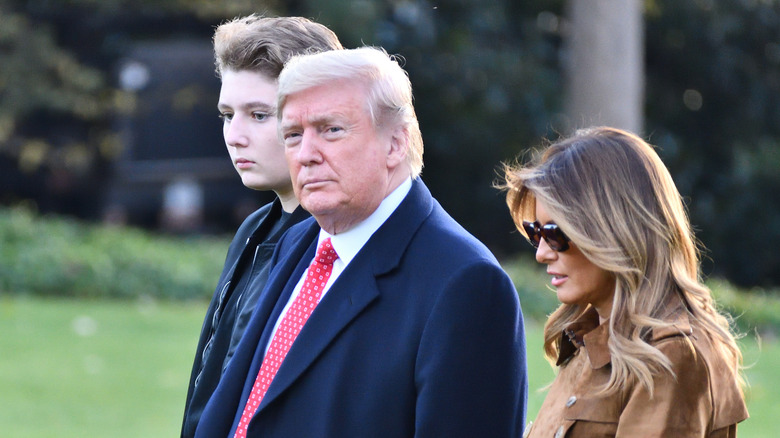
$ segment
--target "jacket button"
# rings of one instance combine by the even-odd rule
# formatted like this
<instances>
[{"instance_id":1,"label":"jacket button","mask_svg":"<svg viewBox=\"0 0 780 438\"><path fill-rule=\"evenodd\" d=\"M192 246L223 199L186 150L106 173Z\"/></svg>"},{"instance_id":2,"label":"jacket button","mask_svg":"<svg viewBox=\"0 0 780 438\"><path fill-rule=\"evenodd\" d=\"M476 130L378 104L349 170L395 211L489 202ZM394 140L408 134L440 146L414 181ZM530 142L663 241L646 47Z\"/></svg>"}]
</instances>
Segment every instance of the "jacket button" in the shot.
<instances>
[{"instance_id":1,"label":"jacket button","mask_svg":"<svg viewBox=\"0 0 780 438\"><path fill-rule=\"evenodd\" d=\"M566 407L570 407L574 405L576 403L577 399L577 397L576 396L572 396L567 400L566 405Z\"/></svg>"},{"instance_id":2,"label":"jacket button","mask_svg":"<svg viewBox=\"0 0 780 438\"><path fill-rule=\"evenodd\" d=\"M562 438L564 435L564 428L562 424L557 430L554 436L554 438Z\"/></svg>"}]
</instances>

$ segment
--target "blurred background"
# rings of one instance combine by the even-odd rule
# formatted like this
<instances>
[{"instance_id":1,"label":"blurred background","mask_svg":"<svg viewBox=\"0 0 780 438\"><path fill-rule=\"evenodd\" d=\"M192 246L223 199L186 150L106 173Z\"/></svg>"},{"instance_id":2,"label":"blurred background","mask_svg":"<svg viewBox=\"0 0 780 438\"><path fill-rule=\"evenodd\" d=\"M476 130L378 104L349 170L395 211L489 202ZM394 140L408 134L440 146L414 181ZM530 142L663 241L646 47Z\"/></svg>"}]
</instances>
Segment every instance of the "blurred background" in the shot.
<instances>
[{"instance_id":1,"label":"blurred background","mask_svg":"<svg viewBox=\"0 0 780 438\"><path fill-rule=\"evenodd\" d=\"M28 0L0 0L0 205L24 205L39 213L63 214L95 222L111 222L179 233L231 233L250 210L268 199L243 187L226 157L216 106L220 83L214 73L210 41L215 26L225 19L254 12L270 15L305 15L332 28L348 48L371 43L403 56L412 82L426 147L424 179L449 212L501 256L527 250L521 239L506 238L512 228L501 194L492 188L499 164L577 127L604 123L632 129L657 146L687 201L699 238L708 249L704 274L722 277L742 286L772 286L780 283L777 249L780 245L780 21L780 7L775 0L522 1L502 0L349 0Z\"/></svg>"},{"instance_id":2,"label":"blurred background","mask_svg":"<svg viewBox=\"0 0 780 438\"><path fill-rule=\"evenodd\" d=\"M740 426L740 437L773 437L780 398L775 389L780 385L780 261L780 0L107 0L0 0L0 334L0 435L11 437L177 436L190 368L207 301L213 292L232 234L247 214L271 198L244 188L228 160L216 107L220 84L214 72L211 39L215 26L228 19L251 13L305 16L333 28L345 46L378 45L401 57L412 81L425 147L423 178L433 193L453 216L494 251L516 284L526 319L530 384L528 419L535 416L553 372L541 355L541 323L557 303L543 271L533 262L531 247L515 232L501 193L492 187L502 163L526 156L532 149L582 126L605 124L633 130L656 146L687 203L699 240L705 245L703 274L722 308L737 319L750 386L746 394L752 418Z\"/></svg>"}]
</instances>

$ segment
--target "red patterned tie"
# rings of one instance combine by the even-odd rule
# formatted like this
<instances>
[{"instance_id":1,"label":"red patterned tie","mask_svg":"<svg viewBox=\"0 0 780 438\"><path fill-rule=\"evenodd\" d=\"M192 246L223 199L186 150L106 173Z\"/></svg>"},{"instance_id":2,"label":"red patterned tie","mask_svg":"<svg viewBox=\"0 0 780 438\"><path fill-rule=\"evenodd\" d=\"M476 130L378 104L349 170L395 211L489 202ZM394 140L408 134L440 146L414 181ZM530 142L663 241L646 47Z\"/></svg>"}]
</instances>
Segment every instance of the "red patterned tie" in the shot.
<instances>
[{"instance_id":1,"label":"red patterned tie","mask_svg":"<svg viewBox=\"0 0 780 438\"><path fill-rule=\"evenodd\" d=\"M330 238L326 238L319 246L316 257L308 269L304 283L299 293L283 318L275 334L267 351L238 425L234 438L242 438L246 437L249 422L253 416L294 341L321 298L322 291L329 279L334 262L338 257L332 246Z\"/></svg>"}]
</instances>

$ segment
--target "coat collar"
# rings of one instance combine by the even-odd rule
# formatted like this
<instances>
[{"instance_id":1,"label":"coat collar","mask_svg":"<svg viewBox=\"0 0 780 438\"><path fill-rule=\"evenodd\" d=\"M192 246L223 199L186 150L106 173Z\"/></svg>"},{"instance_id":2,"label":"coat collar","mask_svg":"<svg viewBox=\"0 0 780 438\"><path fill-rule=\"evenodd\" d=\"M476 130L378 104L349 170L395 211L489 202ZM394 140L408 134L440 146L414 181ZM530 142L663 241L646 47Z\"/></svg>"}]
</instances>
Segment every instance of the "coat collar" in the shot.
<instances>
[{"instance_id":1,"label":"coat collar","mask_svg":"<svg viewBox=\"0 0 780 438\"><path fill-rule=\"evenodd\" d=\"M562 332L559 344L559 354L555 365L559 366L567 362L581 348L585 350L592 368L597 370L611 363L611 354L609 350L609 327L608 320L599 325L599 316L595 308L589 307L583 314L574 321L568 324ZM693 334L687 310L681 305L669 313L676 316L672 325L651 330L648 342L654 344L666 338L677 336L689 336Z\"/></svg>"},{"instance_id":2,"label":"coat collar","mask_svg":"<svg viewBox=\"0 0 780 438\"><path fill-rule=\"evenodd\" d=\"M236 273L240 273L239 264L246 263L247 259L251 259L257 245L266 245L275 246L280 237L289 227L302 221L311 215L299 205L288 217L285 224L279 227L271 234L272 230L282 216L282 206L278 197L271 203L267 204L252 214L246 221L247 229L236 239L241 242L243 247L241 254L235 257L229 269L223 273L220 282L227 281L233 282Z\"/></svg>"}]
</instances>

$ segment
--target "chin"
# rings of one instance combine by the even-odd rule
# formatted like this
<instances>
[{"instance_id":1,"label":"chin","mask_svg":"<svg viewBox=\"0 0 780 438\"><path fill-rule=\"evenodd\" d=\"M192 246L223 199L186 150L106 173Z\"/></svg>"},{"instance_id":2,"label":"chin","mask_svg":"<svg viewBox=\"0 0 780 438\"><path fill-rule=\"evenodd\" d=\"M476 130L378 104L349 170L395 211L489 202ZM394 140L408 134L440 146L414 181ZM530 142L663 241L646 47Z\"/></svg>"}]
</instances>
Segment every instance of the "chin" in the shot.
<instances>
[{"instance_id":1,"label":"chin","mask_svg":"<svg viewBox=\"0 0 780 438\"><path fill-rule=\"evenodd\" d=\"M330 194L324 193L317 191L303 191L303 195L299 199L300 204L309 212L318 211L327 211L338 205Z\"/></svg>"},{"instance_id":2,"label":"chin","mask_svg":"<svg viewBox=\"0 0 780 438\"><path fill-rule=\"evenodd\" d=\"M244 183L244 186L250 189L258 191L266 191L270 190L267 186L260 184L248 183Z\"/></svg>"},{"instance_id":3,"label":"chin","mask_svg":"<svg viewBox=\"0 0 780 438\"><path fill-rule=\"evenodd\" d=\"M310 204L300 203L301 207L308 212L313 216L318 217L323 217L327 215L330 210L320 205L316 204Z\"/></svg>"},{"instance_id":4,"label":"chin","mask_svg":"<svg viewBox=\"0 0 780 438\"><path fill-rule=\"evenodd\" d=\"M566 292L561 293L560 290L557 294L558 301L562 303L562 304L573 305L577 305L582 304L577 301L577 300L567 296Z\"/></svg>"},{"instance_id":5,"label":"chin","mask_svg":"<svg viewBox=\"0 0 780 438\"><path fill-rule=\"evenodd\" d=\"M270 189L266 181L258 178L248 177L244 177L246 178L242 178L242 182L245 187L255 190L264 191Z\"/></svg>"}]
</instances>

